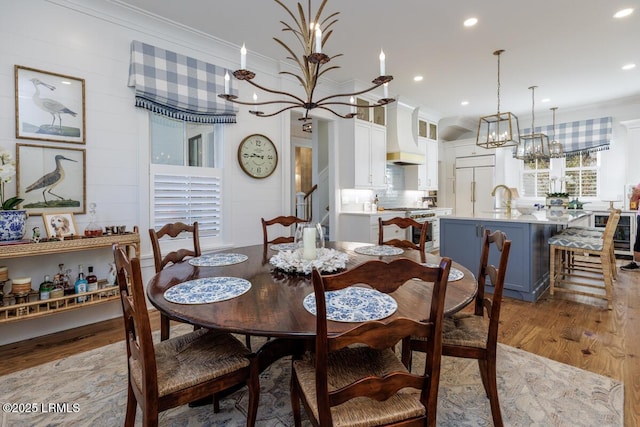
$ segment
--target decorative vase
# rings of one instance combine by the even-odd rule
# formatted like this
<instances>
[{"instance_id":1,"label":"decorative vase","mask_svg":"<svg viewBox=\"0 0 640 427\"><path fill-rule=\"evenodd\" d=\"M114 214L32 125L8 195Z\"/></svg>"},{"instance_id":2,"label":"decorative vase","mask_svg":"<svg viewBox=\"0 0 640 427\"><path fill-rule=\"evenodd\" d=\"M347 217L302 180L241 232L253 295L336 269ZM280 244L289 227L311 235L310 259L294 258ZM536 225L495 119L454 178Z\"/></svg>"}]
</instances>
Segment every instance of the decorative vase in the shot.
<instances>
[{"instance_id":1,"label":"decorative vase","mask_svg":"<svg viewBox=\"0 0 640 427\"><path fill-rule=\"evenodd\" d=\"M25 233L27 214L25 210L0 210L0 241L13 241L22 239Z\"/></svg>"}]
</instances>

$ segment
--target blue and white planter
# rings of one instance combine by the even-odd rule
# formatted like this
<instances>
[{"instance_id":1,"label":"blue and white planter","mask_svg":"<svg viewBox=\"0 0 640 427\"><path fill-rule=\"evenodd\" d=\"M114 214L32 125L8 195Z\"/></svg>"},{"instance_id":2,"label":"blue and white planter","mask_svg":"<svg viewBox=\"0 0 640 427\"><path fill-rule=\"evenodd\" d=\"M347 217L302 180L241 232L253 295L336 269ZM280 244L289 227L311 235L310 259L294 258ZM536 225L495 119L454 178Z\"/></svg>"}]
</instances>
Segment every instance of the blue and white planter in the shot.
<instances>
[{"instance_id":1,"label":"blue and white planter","mask_svg":"<svg viewBox=\"0 0 640 427\"><path fill-rule=\"evenodd\" d=\"M26 224L27 214L25 210L0 210L0 241L13 241L22 239L26 230Z\"/></svg>"}]
</instances>

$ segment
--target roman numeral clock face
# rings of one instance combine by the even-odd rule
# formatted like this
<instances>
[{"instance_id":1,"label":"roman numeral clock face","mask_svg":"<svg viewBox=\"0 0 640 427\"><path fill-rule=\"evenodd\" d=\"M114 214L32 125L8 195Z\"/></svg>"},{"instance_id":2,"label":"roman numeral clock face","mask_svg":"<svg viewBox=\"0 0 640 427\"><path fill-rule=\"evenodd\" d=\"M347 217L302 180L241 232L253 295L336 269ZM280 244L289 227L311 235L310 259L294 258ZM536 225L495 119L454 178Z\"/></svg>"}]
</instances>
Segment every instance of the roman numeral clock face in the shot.
<instances>
[{"instance_id":1,"label":"roman numeral clock face","mask_svg":"<svg viewBox=\"0 0 640 427\"><path fill-rule=\"evenodd\" d=\"M263 135L255 134L246 137L240 144L238 150L238 161L243 171L253 178L261 179L270 176L276 169L278 158L276 147L270 139Z\"/></svg>"}]
</instances>

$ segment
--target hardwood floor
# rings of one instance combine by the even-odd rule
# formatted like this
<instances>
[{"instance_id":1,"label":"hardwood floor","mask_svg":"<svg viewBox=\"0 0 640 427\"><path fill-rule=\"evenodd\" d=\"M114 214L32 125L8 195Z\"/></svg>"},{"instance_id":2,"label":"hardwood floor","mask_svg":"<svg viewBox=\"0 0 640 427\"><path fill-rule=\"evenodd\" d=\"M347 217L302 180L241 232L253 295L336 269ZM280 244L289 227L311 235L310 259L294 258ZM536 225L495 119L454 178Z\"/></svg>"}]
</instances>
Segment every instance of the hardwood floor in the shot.
<instances>
[{"instance_id":1,"label":"hardwood floor","mask_svg":"<svg viewBox=\"0 0 640 427\"><path fill-rule=\"evenodd\" d=\"M535 304L507 298L503 301L499 342L592 372L613 378L624 382L625 426L640 426L640 299L640 273L619 271L618 279L614 284L614 310L607 310L605 301L570 295L557 295L552 297L547 293ZM36 366L40 364L123 340L122 320L120 318L0 347L0 375ZM155 311L150 314L153 329L159 329L159 314Z\"/></svg>"}]
</instances>

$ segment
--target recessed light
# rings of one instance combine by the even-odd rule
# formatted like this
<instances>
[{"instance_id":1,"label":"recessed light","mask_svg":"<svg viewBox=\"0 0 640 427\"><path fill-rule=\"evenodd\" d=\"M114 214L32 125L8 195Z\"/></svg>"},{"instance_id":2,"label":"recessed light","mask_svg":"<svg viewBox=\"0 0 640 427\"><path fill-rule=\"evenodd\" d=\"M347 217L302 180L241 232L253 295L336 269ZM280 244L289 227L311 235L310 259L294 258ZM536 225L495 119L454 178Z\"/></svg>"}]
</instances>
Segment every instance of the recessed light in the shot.
<instances>
[{"instance_id":1,"label":"recessed light","mask_svg":"<svg viewBox=\"0 0 640 427\"><path fill-rule=\"evenodd\" d=\"M544 103L550 102L550 98L545 98L541 99L541 102Z\"/></svg>"},{"instance_id":2,"label":"recessed light","mask_svg":"<svg viewBox=\"0 0 640 427\"><path fill-rule=\"evenodd\" d=\"M461 105L464 106L468 105L469 103L470 102L465 100L461 102Z\"/></svg>"},{"instance_id":3,"label":"recessed light","mask_svg":"<svg viewBox=\"0 0 640 427\"><path fill-rule=\"evenodd\" d=\"M628 16L632 14L634 10L633 8L627 8L619 11L614 14L614 18L622 18Z\"/></svg>"},{"instance_id":4,"label":"recessed light","mask_svg":"<svg viewBox=\"0 0 640 427\"><path fill-rule=\"evenodd\" d=\"M476 25L478 21L478 19L474 17L473 17L465 20L463 24L466 27L470 27Z\"/></svg>"},{"instance_id":5,"label":"recessed light","mask_svg":"<svg viewBox=\"0 0 640 427\"><path fill-rule=\"evenodd\" d=\"M636 67L636 64L630 63L631 64L627 64L622 67L623 70L630 70Z\"/></svg>"},{"instance_id":6,"label":"recessed light","mask_svg":"<svg viewBox=\"0 0 640 427\"><path fill-rule=\"evenodd\" d=\"M423 80L423 76L419 75L415 76L414 76L413 80L416 82L419 82Z\"/></svg>"}]
</instances>

